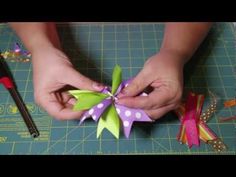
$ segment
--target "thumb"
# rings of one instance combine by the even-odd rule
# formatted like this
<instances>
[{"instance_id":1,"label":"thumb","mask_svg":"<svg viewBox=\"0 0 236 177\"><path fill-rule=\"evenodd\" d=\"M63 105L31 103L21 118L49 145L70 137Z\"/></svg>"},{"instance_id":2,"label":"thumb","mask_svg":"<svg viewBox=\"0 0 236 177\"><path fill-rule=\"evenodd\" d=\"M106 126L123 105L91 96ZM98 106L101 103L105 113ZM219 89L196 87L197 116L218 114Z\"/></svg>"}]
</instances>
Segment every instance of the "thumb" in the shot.
<instances>
[{"instance_id":1,"label":"thumb","mask_svg":"<svg viewBox=\"0 0 236 177\"><path fill-rule=\"evenodd\" d=\"M63 78L66 78L66 82L64 83L66 83L77 88L86 90L97 91L99 92L100 91L104 88L104 85L95 81L92 80L88 78L76 71L77 70L71 69L73 70L69 70L65 75L67 75Z\"/></svg>"},{"instance_id":2,"label":"thumb","mask_svg":"<svg viewBox=\"0 0 236 177\"><path fill-rule=\"evenodd\" d=\"M149 74L144 71L146 70L142 70L131 82L128 86L124 88L118 96L118 98L124 97L127 96L135 96L139 94L141 92L150 84L151 84L152 81Z\"/></svg>"}]
</instances>

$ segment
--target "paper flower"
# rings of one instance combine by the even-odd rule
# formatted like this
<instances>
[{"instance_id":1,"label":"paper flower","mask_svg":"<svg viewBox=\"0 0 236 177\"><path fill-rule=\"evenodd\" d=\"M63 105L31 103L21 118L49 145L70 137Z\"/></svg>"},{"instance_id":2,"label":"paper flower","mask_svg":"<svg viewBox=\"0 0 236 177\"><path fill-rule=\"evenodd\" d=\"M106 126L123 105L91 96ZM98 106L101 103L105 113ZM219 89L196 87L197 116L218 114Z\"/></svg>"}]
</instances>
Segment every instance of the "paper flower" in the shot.
<instances>
[{"instance_id":1,"label":"paper flower","mask_svg":"<svg viewBox=\"0 0 236 177\"><path fill-rule=\"evenodd\" d=\"M14 45L11 50L7 50L7 51L1 53L2 57L7 60L13 62L28 62L30 61L31 53L27 51L22 49L18 43L14 43Z\"/></svg>"},{"instance_id":2,"label":"paper flower","mask_svg":"<svg viewBox=\"0 0 236 177\"><path fill-rule=\"evenodd\" d=\"M153 122L144 111L140 109L135 109L120 105L116 103L117 97L121 90L125 87L130 83L131 79L122 82L122 72L120 66L116 65L113 71L112 78L112 88L106 86L100 93L86 90L70 90L69 93L74 96L77 100L76 104L74 105L73 110L86 110L81 119L80 124L86 119L91 117L94 121L98 121L97 132L97 138L99 137L105 127L108 130L118 139L120 130L120 125L123 127L124 133L127 139L129 137L133 122L137 121L140 122ZM139 95L142 96L147 96L146 92Z\"/></svg>"}]
</instances>

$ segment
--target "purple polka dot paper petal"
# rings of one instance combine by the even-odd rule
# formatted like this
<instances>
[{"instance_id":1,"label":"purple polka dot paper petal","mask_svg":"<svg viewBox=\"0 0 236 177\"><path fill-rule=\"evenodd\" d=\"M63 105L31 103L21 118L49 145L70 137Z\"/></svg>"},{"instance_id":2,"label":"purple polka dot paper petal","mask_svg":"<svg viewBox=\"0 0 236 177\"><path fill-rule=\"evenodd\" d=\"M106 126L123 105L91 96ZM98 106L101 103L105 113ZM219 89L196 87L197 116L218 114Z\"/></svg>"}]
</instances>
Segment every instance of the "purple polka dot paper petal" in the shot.
<instances>
[{"instance_id":1,"label":"purple polka dot paper petal","mask_svg":"<svg viewBox=\"0 0 236 177\"><path fill-rule=\"evenodd\" d=\"M134 109L126 107L121 105L115 104L116 110L119 116L122 121L123 125L124 133L127 139L129 137L133 122L135 121L144 122L151 122L154 120L151 120L148 116L143 110L139 109Z\"/></svg>"},{"instance_id":2,"label":"purple polka dot paper petal","mask_svg":"<svg viewBox=\"0 0 236 177\"><path fill-rule=\"evenodd\" d=\"M122 82L121 83L118 88L115 94L113 95L116 96L117 96L123 88L128 86L128 85L132 80L133 78L126 80Z\"/></svg>"},{"instance_id":3,"label":"purple polka dot paper petal","mask_svg":"<svg viewBox=\"0 0 236 177\"><path fill-rule=\"evenodd\" d=\"M111 97L108 97L98 104L94 106L83 114L82 119L81 119L79 124L80 126L83 122L85 120L90 117L93 117L91 118L95 121L97 121L101 115L105 110L112 102Z\"/></svg>"},{"instance_id":4,"label":"purple polka dot paper petal","mask_svg":"<svg viewBox=\"0 0 236 177\"><path fill-rule=\"evenodd\" d=\"M107 107L108 106L112 103L111 97L107 97L109 98L104 99L100 104L101 105L98 104L94 106L83 114L79 124L80 126L84 121L85 120L90 117L95 121L97 121L103 112ZM106 94L110 93L111 88L109 87L105 87L101 92L101 93ZM98 107L102 106L101 107L100 109L97 109L97 105ZM101 103L105 106L103 107L101 104Z\"/></svg>"},{"instance_id":5,"label":"purple polka dot paper petal","mask_svg":"<svg viewBox=\"0 0 236 177\"><path fill-rule=\"evenodd\" d=\"M101 93L106 94L108 94L108 96L111 91L111 87L107 86L101 91Z\"/></svg>"}]
</instances>

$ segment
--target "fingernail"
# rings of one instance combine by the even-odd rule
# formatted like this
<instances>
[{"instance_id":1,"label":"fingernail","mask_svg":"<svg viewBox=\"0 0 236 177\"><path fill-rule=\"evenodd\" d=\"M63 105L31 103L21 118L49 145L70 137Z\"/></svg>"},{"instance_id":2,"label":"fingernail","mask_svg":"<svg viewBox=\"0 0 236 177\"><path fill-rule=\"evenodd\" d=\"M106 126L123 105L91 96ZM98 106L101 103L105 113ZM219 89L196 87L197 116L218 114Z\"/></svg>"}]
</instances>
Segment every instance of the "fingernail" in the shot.
<instances>
[{"instance_id":1,"label":"fingernail","mask_svg":"<svg viewBox=\"0 0 236 177\"><path fill-rule=\"evenodd\" d=\"M73 105L78 101L74 98L71 98L68 102L69 104Z\"/></svg>"},{"instance_id":2,"label":"fingernail","mask_svg":"<svg viewBox=\"0 0 236 177\"><path fill-rule=\"evenodd\" d=\"M101 91L104 87L102 84L98 83L93 83L93 88L99 91Z\"/></svg>"}]
</instances>

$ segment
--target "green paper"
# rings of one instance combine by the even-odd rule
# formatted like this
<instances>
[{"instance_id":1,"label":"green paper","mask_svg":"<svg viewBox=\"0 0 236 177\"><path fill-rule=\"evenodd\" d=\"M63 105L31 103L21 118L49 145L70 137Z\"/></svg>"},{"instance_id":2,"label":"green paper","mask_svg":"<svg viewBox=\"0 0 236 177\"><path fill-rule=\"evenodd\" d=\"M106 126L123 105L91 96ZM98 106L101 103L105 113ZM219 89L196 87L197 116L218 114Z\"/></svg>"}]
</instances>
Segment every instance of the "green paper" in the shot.
<instances>
[{"instance_id":1,"label":"green paper","mask_svg":"<svg viewBox=\"0 0 236 177\"><path fill-rule=\"evenodd\" d=\"M76 95L79 95L83 93L94 93L94 91L84 90L69 90L68 92L72 95L77 99L78 99L78 96Z\"/></svg>"},{"instance_id":2,"label":"green paper","mask_svg":"<svg viewBox=\"0 0 236 177\"><path fill-rule=\"evenodd\" d=\"M114 68L112 76L112 94L116 94L115 93L117 90L121 82L122 76L121 67L118 65L117 64Z\"/></svg>"},{"instance_id":3,"label":"green paper","mask_svg":"<svg viewBox=\"0 0 236 177\"><path fill-rule=\"evenodd\" d=\"M118 116L114 106L112 105L108 107L106 111L101 117L99 120L97 128L97 138L99 137L103 130L105 128L111 132L117 139L119 139L120 125L120 120Z\"/></svg>"},{"instance_id":4,"label":"green paper","mask_svg":"<svg viewBox=\"0 0 236 177\"><path fill-rule=\"evenodd\" d=\"M89 109L99 103L106 98L110 96L108 95L96 92L84 90L70 90L69 93L75 97L78 101L76 103L73 108L74 111L79 110L85 110Z\"/></svg>"}]
</instances>

